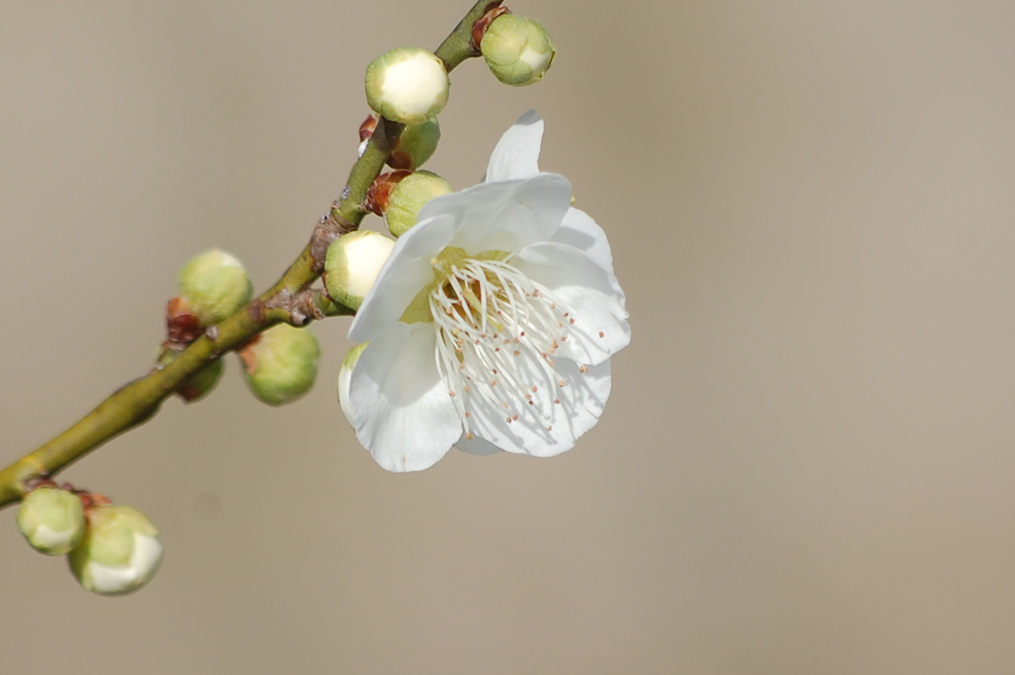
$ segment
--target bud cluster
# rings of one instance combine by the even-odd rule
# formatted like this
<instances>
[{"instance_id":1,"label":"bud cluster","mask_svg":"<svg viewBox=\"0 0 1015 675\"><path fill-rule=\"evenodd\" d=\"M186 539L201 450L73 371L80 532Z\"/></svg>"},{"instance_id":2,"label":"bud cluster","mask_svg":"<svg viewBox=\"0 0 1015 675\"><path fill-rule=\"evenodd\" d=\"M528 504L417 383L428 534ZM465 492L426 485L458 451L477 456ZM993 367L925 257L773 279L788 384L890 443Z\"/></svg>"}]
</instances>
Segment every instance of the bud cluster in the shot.
<instances>
[{"instance_id":1,"label":"bud cluster","mask_svg":"<svg viewBox=\"0 0 1015 675\"><path fill-rule=\"evenodd\" d=\"M41 482L25 496L17 514L18 527L30 545L38 551L50 555L67 555L71 571L85 589L101 595L122 595L139 589L153 577L161 561L163 548L156 529L147 517L132 507L112 504L104 497L66 485L58 486L49 480Z\"/></svg>"}]
</instances>

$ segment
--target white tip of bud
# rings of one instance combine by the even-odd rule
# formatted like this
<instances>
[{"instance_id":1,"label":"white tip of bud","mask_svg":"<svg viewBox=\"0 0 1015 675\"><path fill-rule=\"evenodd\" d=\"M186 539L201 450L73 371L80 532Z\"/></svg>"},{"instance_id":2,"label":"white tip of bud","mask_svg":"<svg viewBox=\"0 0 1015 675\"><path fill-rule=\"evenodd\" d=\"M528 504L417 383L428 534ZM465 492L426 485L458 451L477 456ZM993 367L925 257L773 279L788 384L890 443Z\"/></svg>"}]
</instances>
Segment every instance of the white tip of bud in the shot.
<instances>
[{"instance_id":1,"label":"white tip of bud","mask_svg":"<svg viewBox=\"0 0 1015 675\"><path fill-rule=\"evenodd\" d=\"M265 331L238 352L243 363L245 379L251 391L259 400L270 405L279 406L293 401L309 391L316 379L320 354L320 346L313 332L308 328L296 328L287 324L279 324Z\"/></svg>"},{"instance_id":2,"label":"white tip of bud","mask_svg":"<svg viewBox=\"0 0 1015 675\"><path fill-rule=\"evenodd\" d=\"M453 188L447 180L433 173L426 171L417 171L402 179L390 192L388 206L384 217L389 230L393 236L399 237L417 223L419 210L433 198L453 192Z\"/></svg>"},{"instance_id":3,"label":"white tip of bud","mask_svg":"<svg viewBox=\"0 0 1015 675\"><path fill-rule=\"evenodd\" d=\"M204 326L214 325L227 318L249 301L252 290L251 282L243 265L236 257L215 247L192 258L181 271L179 277L180 296Z\"/></svg>"},{"instance_id":4,"label":"white tip of bud","mask_svg":"<svg viewBox=\"0 0 1015 675\"><path fill-rule=\"evenodd\" d=\"M328 247L325 265L325 283L329 296L335 301L355 310L359 308L368 292L374 284L381 269L391 253L395 243L392 239L373 231L359 230L341 236Z\"/></svg>"},{"instance_id":5,"label":"white tip of bud","mask_svg":"<svg viewBox=\"0 0 1015 675\"><path fill-rule=\"evenodd\" d=\"M481 49L484 59L491 71L501 82L514 86L526 86L541 80L550 67L556 52L548 32L538 21L513 14L503 14L492 21L481 41Z\"/></svg>"},{"instance_id":6,"label":"white tip of bud","mask_svg":"<svg viewBox=\"0 0 1015 675\"><path fill-rule=\"evenodd\" d=\"M350 349L345 358L340 369L337 385L339 402L343 413L350 425L354 424L353 419L349 405L350 396L349 395L352 372L355 365L368 343L362 343Z\"/></svg>"},{"instance_id":7,"label":"white tip of bud","mask_svg":"<svg viewBox=\"0 0 1015 675\"><path fill-rule=\"evenodd\" d=\"M85 534L86 524L82 502L79 496L69 491L47 487L40 487L33 490L26 495L17 513L17 521L19 529L33 548L48 555L63 555L68 553L78 545Z\"/></svg>"},{"instance_id":8,"label":"white tip of bud","mask_svg":"<svg viewBox=\"0 0 1015 675\"><path fill-rule=\"evenodd\" d=\"M438 114L447 103L450 83L446 69L440 59L427 50L413 47L405 47L392 50L374 60L367 68L365 81L367 100L371 109L388 119L405 124L419 124Z\"/></svg>"},{"instance_id":9,"label":"white tip of bud","mask_svg":"<svg viewBox=\"0 0 1015 675\"><path fill-rule=\"evenodd\" d=\"M132 592L144 586L154 575L162 559L163 548L156 529L143 514L129 506L93 506L88 513L88 529L80 545L71 552L68 558L72 572L85 589L101 595L119 595Z\"/></svg>"}]
</instances>

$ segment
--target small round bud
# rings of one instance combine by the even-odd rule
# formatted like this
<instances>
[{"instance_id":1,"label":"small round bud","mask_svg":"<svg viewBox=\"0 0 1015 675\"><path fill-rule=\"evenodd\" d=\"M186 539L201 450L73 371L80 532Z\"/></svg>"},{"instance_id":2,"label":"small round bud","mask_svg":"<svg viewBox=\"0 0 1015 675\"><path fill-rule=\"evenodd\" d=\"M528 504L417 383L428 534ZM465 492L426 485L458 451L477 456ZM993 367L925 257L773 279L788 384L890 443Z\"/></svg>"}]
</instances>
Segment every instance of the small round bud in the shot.
<instances>
[{"instance_id":1,"label":"small round bud","mask_svg":"<svg viewBox=\"0 0 1015 675\"><path fill-rule=\"evenodd\" d=\"M404 178L392 188L388 200L388 206L384 215L387 226L392 235L399 237L416 224L419 211L425 204L435 197L453 192L453 188L447 180L431 172L422 170L415 172Z\"/></svg>"},{"instance_id":2,"label":"small round bud","mask_svg":"<svg viewBox=\"0 0 1015 675\"><path fill-rule=\"evenodd\" d=\"M287 324L279 324L265 331L238 352L244 365L244 375L251 392L264 403L275 406L286 404L298 398L311 388L316 378L320 351L319 343L310 328L296 328Z\"/></svg>"},{"instance_id":3,"label":"small round bud","mask_svg":"<svg viewBox=\"0 0 1015 675\"><path fill-rule=\"evenodd\" d=\"M397 169L416 169L423 165L434 153L438 145L441 135L440 127L436 116L419 124L406 126L399 138L399 140L387 161L390 166Z\"/></svg>"},{"instance_id":4,"label":"small round bud","mask_svg":"<svg viewBox=\"0 0 1015 675\"><path fill-rule=\"evenodd\" d=\"M218 383L224 370L224 363L221 358L208 365L177 388L176 393L188 403L199 400L209 393ZM159 368L166 366L177 358L183 352L178 349L171 347L164 347L158 355L157 360Z\"/></svg>"},{"instance_id":5,"label":"small round bud","mask_svg":"<svg viewBox=\"0 0 1015 675\"><path fill-rule=\"evenodd\" d=\"M342 410L348 422L352 425L353 423L351 412L348 406L351 377L353 369L360 356L369 343L362 343L350 349L343 362L339 372L337 385L339 402Z\"/></svg>"},{"instance_id":6,"label":"small round bud","mask_svg":"<svg viewBox=\"0 0 1015 675\"><path fill-rule=\"evenodd\" d=\"M550 66L555 55L555 48L547 31L540 23L532 19L512 14L503 14L492 21L481 41L480 46L484 59L491 71L501 82L514 86L525 86L541 80Z\"/></svg>"},{"instance_id":7,"label":"small round bud","mask_svg":"<svg viewBox=\"0 0 1015 675\"><path fill-rule=\"evenodd\" d=\"M365 230L358 230L341 236L330 245L327 252L325 264L325 283L328 294L333 300L354 310L359 308L368 292L374 284L381 269L390 255L395 244L393 240L379 233Z\"/></svg>"},{"instance_id":8,"label":"small round bud","mask_svg":"<svg viewBox=\"0 0 1015 675\"><path fill-rule=\"evenodd\" d=\"M192 258L181 271L179 278L180 297L184 300L190 311L198 317L202 325L209 326L219 323L230 316L250 300L252 286L244 267L238 259L230 254L216 248L204 252Z\"/></svg>"},{"instance_id":9,"label":"small round bud","mask_svg":"<svg viewBox=\"0 0 1015 675\"><path fill-rule=\"evenodd\" d=\"M132 507L117 505L102 505L89 508L87 531L80 545L69 554L69 561L72 572L85 589L103 595L118 595L135 591L147 583L154 575L161 561L163 548L156 529L147 517Z\"/></svg>"},{"instance_id":10,"label":"small round bud","mask_svg":"<svg viewBox=\"0 0 1015 675\"><path fill-rule=\"evenodd\" d=\"M86 527L83 505L80 497L75 493L56 488L40 487L33 490L26 495L17 513L17 521L19 529L33 548L48 555L62 555L69 552L80 543L85 533Z\"/></svg>"},{"instance_id":11,"label":"small round bud","mask_svg":"<svg viewBox=\"0 0 1015 675\"><path fill-rule=\"evenodd\" d=\"M371 62L367 68L365 81L367 101L371 109L390 120L409 125L419 124L438 114L447 103L450 83L447 72L442 61L429 51L414 47L404 47L389 51Z\"/></svg>"}]
</instances>

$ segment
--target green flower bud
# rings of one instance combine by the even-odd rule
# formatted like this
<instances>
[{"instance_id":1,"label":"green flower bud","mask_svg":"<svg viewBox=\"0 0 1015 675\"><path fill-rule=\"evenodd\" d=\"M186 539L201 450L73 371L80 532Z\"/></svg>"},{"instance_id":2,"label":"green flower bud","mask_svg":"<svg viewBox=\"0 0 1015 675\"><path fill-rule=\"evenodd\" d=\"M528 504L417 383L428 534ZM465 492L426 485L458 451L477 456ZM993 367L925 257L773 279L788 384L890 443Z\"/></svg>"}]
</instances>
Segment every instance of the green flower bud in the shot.
<instances>
[{"instance_id":1,"label":"green flower bud","mask_svg":"<svg viewBox=\"0 0 1015 675\"><path fill-rule=\"evenodd\" d=\"M404 47L392 50L372 61L367 68L365 81L367 101L371 109L390 120L410 125L420 124L439 113L447 103L450 81L442 61L429 51L414 47Z\"/></svg>"},{"instance_id":2,"label":"green flower bud","mask_svg":"<svg viewBox=\"0 0 1015 675\"><path fill-rule=\"evenodd\" d=\"M419 168L432 156L438 145L441 135L440 127L436 116L419 124L407 126L402 133L395 148L390 154L387 163L394 168L411 170Z\"/></svg>"},{"instance_id":3,"label":"green flower bud","mask_svg":"<svg viewBox=\"0 0 1015 675\"><path fill-rule=\"evenodd\" d=\"M390 255L395 242L391 239L379 233L365 230L358 230L341 236L330 245L327 252L325 264L325 283L328 294L335 301L355 310L359 308L368 292L373 285L382 267Z\"/></svg>"},{"instance_id":4,"label":"green flower bud","mask_svg":"<svg viewBox=\"0 0 1015 675\"><path fill-rule=\"evenodd\" d=\"M17 513L18 527L33 548L48 555L64 555L78 545L85 533L86 525L82 502L78 495L68 491L49 487L40 487L33 490L26 495Z\"/></svg>"},{"instance_id":5,"label":"green flower bud","mask_svg":"<svg viewBox=\"0 0 1015 675\"><path fill-rule=\"evenodd\" d=\"M177 389L176 393L187 402L192 402L200 399L209 393L218 383L224 370L224 362L219 358L194 375ZM163 348L157 359L159 367L164 367L176 359L183 352L172 348Z\"/></svg>"},{"instance_id":6,"label":"green flower bud","mask_svg":"<svg viewBox=\"0 0 1015 675\"><path fill-rule=\"evenodd\" d=\"M204 252L192 258L182 270L179 276L180 296L204 326L210 326L218 323L229 317L249 301L252 291L252 286L244 267L239 260L230 254L216 248Z\"/></svg>"},{"instance_id":7,"label":"green flower bud","mask_svg":"<svg viewBox=\"0 0 1015 675\"><path fill-rule=\"evenodd\" d=\"M384 217L388 228L392 235L399 237L416 224L419 211L425 204L435 197L453 192L453 189L448 181L441 177L425 170L417 171L402 179L390 192L387 210Z\"/></svg>"},{"instance_id":8,"label":"green flower bud","mask_svg":"<svg viewBox=\"0 0 1015 675\"><path fill-rule=\"evenodd\" d=\"M362 343L350 349L346 356L340 369L337 385L339 402L343 413L351 425L353 421L350 410L348 406L351 376L354 367L360 356L369 343Z\"/></svg>"},{"instance_id":9,"label":"green flower bud","mask_svg":"<svg viewBox=\"0 0 1015 675\"><path fill-rule=\"evenodd\" d=\"M118 595L135 591L147 583L157 570L162 558L163 548L156 529L147 517L132 507L116 505L93 506L89 511L87 531L80 545L69 554L69 561L72 572L85 589L101 595Z\"/></svg>"},{"instance_id":10,"label":"green flower bud","mask_svg":"<svg viewBox=\"0 0 1015 675\"><path fill-rule=\"evenodd\" d=\"M265 331L256 339L241 349L239 353L245 368L244 373L247 384L254 395L263 402L275 406L286 404L298 398L311 388L316 378L320 351L319 343L310 328L296 328L287 324L279 324Z\"/></svg>"},{"instance_id":11,"label":"green flower bud","mask_svg":"<svg viewBox=\"0 0 1015 675\"><path fill-rule=\"evenodd\" d=\"M503 14L492 21L480 43L481 51L489 68L499 81L514 86L525 86L541 80L550 66L555 55L555 49L547 30L535 20L513 14Z\"/></svg>"}]
</instances>

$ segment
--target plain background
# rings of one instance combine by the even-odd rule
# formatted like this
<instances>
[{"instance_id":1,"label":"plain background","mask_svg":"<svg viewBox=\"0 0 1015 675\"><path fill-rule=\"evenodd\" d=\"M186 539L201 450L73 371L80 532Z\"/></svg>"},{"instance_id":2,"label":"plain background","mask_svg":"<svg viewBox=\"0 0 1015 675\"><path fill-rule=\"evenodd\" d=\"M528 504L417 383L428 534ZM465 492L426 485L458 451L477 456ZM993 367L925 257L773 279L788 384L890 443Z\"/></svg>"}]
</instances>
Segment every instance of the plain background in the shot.
<instances>
[{"instance_id":1,"label":"plain background","mask_svg":"<svg viewBox=\"0 0 1015 675\"><path fill-rule=\"evenodd\" d=\"M541 18L556 40L559 56L543 84L518 90L499 85L478 60L456 70L439 153L427 166L463 188L479 179L499 134L532 106L547 120L541 166L569 177L579 204L608 231L631 316L633 343L614 359L614 395L600 423L572 451L552 460L453 453L430 471L388 475L357 445L335 402L335 378L346 348L346 318L317 326L324 352L319 382L302 402L271 410L248 395L233 357L220 389L198 406L169 400L158 417L71 467L61 477L139 507L159 525L167 549L162 570L143 592L121 599L98 598L79 589L61 561L31 552L15 529L13 508L0 513L0 656L4 673L1015 673L1015 196L1015 5L1005 1L518 2L514 11ZM262 290L290 263L345 181L363 117L362 72L374 55L403 43L435 47L469 7L465 1L360 3L325 1L36 2L5 0L0 23L0 386L1 462L12 461L56 433L151 364L178 268L196 251L218 244L242 258Z\"/></svg>"}]
</instances>

